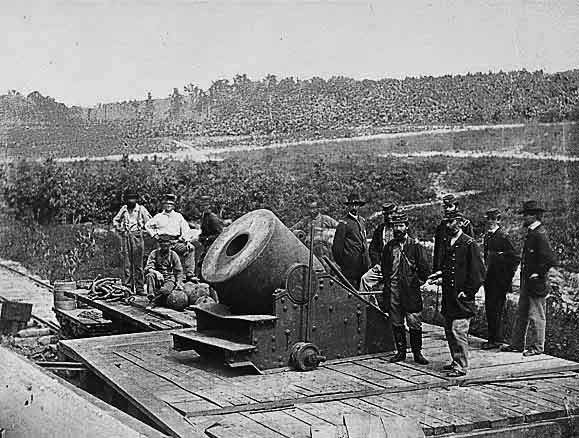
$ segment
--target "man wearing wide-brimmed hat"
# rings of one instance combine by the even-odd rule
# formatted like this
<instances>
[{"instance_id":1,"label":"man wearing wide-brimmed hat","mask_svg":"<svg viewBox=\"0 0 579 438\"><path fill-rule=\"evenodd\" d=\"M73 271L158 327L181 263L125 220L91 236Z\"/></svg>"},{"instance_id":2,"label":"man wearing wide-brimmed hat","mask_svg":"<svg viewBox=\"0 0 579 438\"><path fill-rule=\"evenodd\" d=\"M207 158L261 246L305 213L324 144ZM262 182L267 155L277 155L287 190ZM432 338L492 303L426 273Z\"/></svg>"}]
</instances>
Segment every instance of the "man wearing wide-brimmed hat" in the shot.
<instances>
[{"instance_id":1,"label":"man wearing wide-brimmed hat","mask_svg":"<svg viewBox=\"0 0 579 438\"><path fill-rule=\"evenodd\" d=\"M391 363L405 360L407 350L405 320L410 332L410 343L415 362L424 365L429 363L422 354L422 325L421 314L423 306L420 285L425 282L429 273L429 269L426 251L416 240L408 235L408 217L403 213L393 213L390 218L390 222L393 229L393 238L386 243L381 258L382 273L384 281L383 293L385 310L390 314L397 353L390 359Z\"/></svg>"},{"instance_id":2,"label":"man wearing wide-brimmed hat","mask_svg":"<svg viewBox=\"0 0 579 438\"><path fill-rule=\"evenodd\" d=\"M374 231L371 242L369 246L369 255L371 264L371 268L362 276L360 284L360 292L369 292L375 289L383 289L383 279L381 271L381 260L384 247L393 237L392 225L390 221L391 216L396 212L396 204L391 202L383 203L382 210L383 222Z\"/></svg>"},{"instance_id":3,"label":"man wearing wide-brimmed hat","mask_svg":"<svg viewBox=\"0 0 579 438\"><path fill-rule=\"evenodd\" d=\"M501 212L496 208L491 208L486 212L487 230L484 236L484 257L487 270L484 282L485 298L485 308L488 326L488 340L481 348L486 349L498 348L504 342L502 328L504 308L507 293L511 291L512 280L520 259L509 237L500 226L501 218Z\"/></svg>"},{"instance_id":4,"label":"man wearing wide-brimmed hat","mask_svg":"<svg viewBox=\"0 0 579 438\"><path fill-rule=\"evenodd\" d=\"M144 294L144 274L143 270L144 252L144 241L143 234L145 230L145 225L152 217L143 205L138 204L138 194L133 191L127 191L124 196L126 204L122 206L120 210L114 218L113 223L114 228L121 236L121 255L123 262L123 283L138 295Z\"/></svg>"},{"instance_id":5,"label":"man wearing wide-brimmed hat","mask_svg":"<svg viewBox=\"0 0 579 438\"><path fill-rule=\"evenodd\" d=\"M442 260L444 256L443 252L450 238L444 218L437 227L435 231L434 244L433 267L433 272L440 271ZM458 211L458 200L454 194L447 194L442 197L442 205L443 215L451 212ZM463 232L468 236L475 237L471 221L462 215L460 221L460 226Z\"/></svg>"},{"instance_id":6,"label":"man wearing wide-brimmed hat","mask_svg":"<svg viewBox=\"0 0 579 438\"><path fill-rule=\"evenodd\" d=\"M523 356L532 356L542 354L544 350L546 317L546 296L550 290L548 279L548 272L550 268L556 265L556 257L549 243L545 229L541 221L545 210L534 200L523 202L523 207L519 212L523 217L523 226L527 228L527 233L524 244L521 260L520 292L518 306L517 321L512 333L511 344L501 349L503 351L523 352ZM530 331L529 342L525 351L525 341L528 327Z\"/></svg>"},{"instance_id":7,"label":"man wearing wide-brimmed hat","mask_svg":"<svg viewBox=\"0 0 579 438\"><path fill-rule=\"evenodd\" d=\"M173 239L171 249L177 253L180 257L186 279L191 279L195 277L195 252L192 240L192 234L189 225L182 215L175 210L176 195L169 193L164 196L162 201L163 205L163 211L157 214L150 220L146 223L146 229L153 238L157 239L161 235L169 236Z\"/></svg>"},{"instance_id":8,"label":"man wearing wide-brimmed hat","mask_svg":"<svg viewBox=\"0 0 579 438\"><path fill-rule=\"evenodd\" d=\"M471 319L476 313L475 296L483 283L485 272L484 262L479 247L473 238L465 234L461 227L461 223L464 218L458 210L445 212L444 220L448 230L449 239L446 243L441 264L442 294L442 313L445 318L445 332L452 360L451 364L443 368L449 372L448 377L459 377L467 374L469 365L468 358L468 335Z\"/></svg>"},{"instance_id":9,"label":"man wearing wide-brimmed hat","mask_svg":"<svg viewBox=\"0 0 579 438\"><path fill-rule=\"evenodd\" d=\"M359 215L358 211L361 206L365 205L365 201L357 194L351 193L345 203L348 208L348 212L345 218L339 221L334 238L332 246L332 252L334 259L341 269L344 275L354 288L358 290L361 277L368 269L370 263L366 238L366 227L364 218Z\"/></svg>"}]
</instances>

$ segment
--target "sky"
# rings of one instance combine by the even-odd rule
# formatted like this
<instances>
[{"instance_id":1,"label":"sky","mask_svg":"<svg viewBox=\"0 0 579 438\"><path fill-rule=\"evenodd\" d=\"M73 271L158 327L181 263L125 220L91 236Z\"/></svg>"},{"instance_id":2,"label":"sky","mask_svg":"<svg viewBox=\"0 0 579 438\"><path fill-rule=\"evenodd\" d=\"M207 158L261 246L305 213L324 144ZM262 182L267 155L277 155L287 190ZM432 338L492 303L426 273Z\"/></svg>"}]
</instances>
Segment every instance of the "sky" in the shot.
<instances>
[{"instance_id":1,"label":"sky","mask_svg":"<svg viewBox=\"0 0 579 438\"><path fill-rule=\"evenodd\" d=\"M3 0L0 5L0 95L13 89L26 93L36 90L68 105L92 106L99 103L145 98L149 90L155 98L168 96L175 86L181 90L190 82L207 89L214 80L245 73L252 79L260 79L268 74L301 78L341 76L376 79L523 69L553 72L579 68L579 0L510 0L302 1L269 1L73 0L65 1L35 0Z\"/></svg>"}]
</instances>

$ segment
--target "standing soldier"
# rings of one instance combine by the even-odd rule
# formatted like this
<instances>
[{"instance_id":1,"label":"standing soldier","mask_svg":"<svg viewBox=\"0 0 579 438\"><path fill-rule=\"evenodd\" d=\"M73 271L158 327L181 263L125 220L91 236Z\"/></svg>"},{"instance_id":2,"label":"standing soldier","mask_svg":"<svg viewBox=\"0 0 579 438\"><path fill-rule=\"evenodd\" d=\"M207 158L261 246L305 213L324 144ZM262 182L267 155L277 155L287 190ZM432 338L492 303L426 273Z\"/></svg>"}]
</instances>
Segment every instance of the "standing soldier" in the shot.
<instances>
[{"instance_id":1,"label":"standing soldier","mask_svg":"<svg viewBox=\"0 0 579 438\"><path fill-rule=\"evenodd\" d=\"M339 221L334 238L332 248L332 252L334 259L341 269L346 278L355 289L358 289L361 277L368 270L369 264L369 258L366 237L365 220L358 213L359 208L365 204L361 197L355 194L350 194L346 203L349 209L348 213L345 218Z\"/></svg>"},{"instance_id":2,"label":"standing soldier","mask_svg":"<svg viewBox=\"0 0 579 438\"><path fill-rule=\"evenodd\" d=\"M539 206L535 200L524 202L522 210L518 213L523 214L523 224L527 229L527 234L525 239L521 262L520 294L519 299L517 321L513 330L511 344L502 348L502 351L524 352L524 356L532 356L542 354L544 350L546 317L546 296L550 289L548 282L548 272L550 268L556 265L556 258L550 246L545 229L542 223L542 216L545 210ZM524 351L526 334L529 326L532 327L528 350Z\"/></svg>"},{"instance_id":3,"label":"standing soldier","mask_svg":"<svg viewBox=\"0 0 579 438\"><path fill-rule=\"evenodd\" d=\"M406 320L410 333L410 342L415 362L424 365L429 364L422 354L422 338L421 313L423 306L420 288L422 282L426 281L429 273L429 268L425 249L414 239L408 235L408 217L404 214L392 214L391 219L394 238L389 240L384 248L381 260L382 271L384 282L384 304L386 311L390 314L397 353L391 358L389 362L397 362L405 360L407 347L404 320Z\"/></svg>"},{"instance_id":4,"label":"standing soldier","mask_svg":"<svg viewBox=\"0 0 579 438\"><path fill-rule=\"evenodd\" d=\"M369 292L383 284L383 280L381 266L382 253L385 246L393 237L392 225L390 221L391 216L396 212L396 206L394 203L385 203L382 208L383 222L375 230L369 248L369 256L372 267L361 277L360 288L360 292Z\"/></svg>"},{"instance_id":5,"label":"standing soldier","mask_svg":"<svg viewBox=\"0 0 579 438\"><path fill-rule=\"evenodd\" d=\"M200 224L201 231L198 239L202 247L200 253L197 258L197 264L199 275L201 275L201 267L208 249L220 234L222 233L224 226L222 218L213 211L212 200L211 196L201 196L199 199L199 207L202 213L201 216L201 226Z\"/></svg>"},{"instance_id":6,"label":"standing soldier","mask_svg":"<svg viewBox=\"0 0 579 438\"><path fill-rule=\"evenodd\" d=\"M486 315L488 324L488 342L482 345L482 349L489 349L498 348L503 342L502 323L506 294L511 291L512 281L517 266L519 262L519 258L508 236L500 227L501 215L498 209L494 208L485 212L488 223L488 229L484 237L484 257L487 270L484 282Z\"/></svg>"},{"instance_id":7,"label":"standing soldier","mask_svg":"<svg viewBox=\"0 0 579 438\"><path fill-rule=\"evenodd\" d=\"M133 192L127 192L125 195L126 204L122 206L120 210L113 220L113 225L116 231L121 234L121 253L123 261L123 276L124 284L131 289L138 295L144 295L144 274L143 270L144 242L143 234L146 224L151 218L151 216L145 207L137 203L138 199L138 194Z\"/></svg>"},{"instance_id":8,"label":"standing soldier","mask_svg":"<svg viewBox=\"0 0 579 438\"><path fill-rule=\"evenodd\" d=\"M161 235L165 235L173 238L172 242L171 249L179 255L183 268L186 281L195 278L195 252L193 244L191 241L191 231L189 225L181 214L174 210L175 207L176 195L172 194L166 194L163 199L163 211L157 214L146 223L146 228L151 237L157 239Z\"/></svg>"},{"instance_id":9,"label":"standing soldier","mask_svg":"<svg viewBox=\"0 0 579 438\"><path fill-rule=\"evenodd\" d=\"M445 220L450 238L444 251L441 265L442 275L442 313L445 318L445 332L453 362L443 368L449 372L448 377L458 377L466 375L468 370L468 333L471 319L475 313L475 296L483 283L484 275L484 263L479 249L474 239L463 232L461 225L464 218L457 210L446 212Z\"/></svg>"},{"instance_id":10,"label":"standing soldier","mask_svg":"<svg viewBox=\"0 0 579 438\"><path fill-rule=\"evenodd\" d=\"M439 272L441 269L441 265L444 255L443 253L448 244L450 238L444 218L437 227L435 231L433 265L433 272ZM458 202L453 194L448 194L442 197L443 216L451 212L458 211ZM463 232L470 237L474 237L474 232L471 221L463 216L459 224Z\"/></svg>"}]
</instances>

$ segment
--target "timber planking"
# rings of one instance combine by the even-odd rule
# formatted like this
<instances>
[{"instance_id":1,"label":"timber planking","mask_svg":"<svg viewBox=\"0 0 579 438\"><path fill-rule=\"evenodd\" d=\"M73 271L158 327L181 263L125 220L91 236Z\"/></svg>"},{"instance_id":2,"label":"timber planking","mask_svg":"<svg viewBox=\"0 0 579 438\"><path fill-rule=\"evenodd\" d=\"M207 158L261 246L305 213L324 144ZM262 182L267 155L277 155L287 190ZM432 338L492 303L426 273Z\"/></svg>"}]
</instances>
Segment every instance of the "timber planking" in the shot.
<instances>
[{"instance_id":1,"label":"timber planking","mask_svg":"<svg viewBox=\"0 0 579 438\"><path fill-rule=\"evenodd\" d=\"M372 415L396 418L409 418L419 423L425 434L429 436L483 430L502 430L506 427L560 418L577 413L579 402L579 379L574 371L579 364L545 355L525 358L520 354L490 352L477 349L481 341L473 338L472 370L467 379L448 379L440 369L449 359L441 328L425 325L425 350L432 362L427 366L419 366L409 359L402 363L388 363L390 354L370 355L332 361L311 372L296 372L281 368L262 375L247 375L205 361L192 352L177 352L172 349L171 335L181 330L153 332L66 341L61 342L63 352L83 363L148 416L166 433L172 429L174 436L183 436L184 423L203 436L247 438L254 436L287 437L309 437L313 428L328 431L343 427L343 414ZM546 380L538 380L537 374L543 375Z\"/></svg>"}]
</instances>

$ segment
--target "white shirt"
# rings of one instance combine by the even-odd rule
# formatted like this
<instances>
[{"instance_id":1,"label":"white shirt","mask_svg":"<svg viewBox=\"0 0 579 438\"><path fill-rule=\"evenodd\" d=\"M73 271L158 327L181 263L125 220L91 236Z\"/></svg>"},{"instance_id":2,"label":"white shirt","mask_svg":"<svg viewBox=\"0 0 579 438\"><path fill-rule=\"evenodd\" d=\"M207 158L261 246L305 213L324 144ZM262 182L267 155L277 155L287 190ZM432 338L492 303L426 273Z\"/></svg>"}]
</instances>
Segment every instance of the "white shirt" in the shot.
<instances>
[{"instance_id":1,"label":"white shirt","mask_svg":"<svg viewBox=\"0 0 579 438\"><path fill-rule=\"evenodd\" d=\"M148 233L153 237L161 234L165 234L183 239L187 241L191 241L191 234L189 225L181 214L175 211L168 212L162 212L157 214L146 223L145 227Z\"/></svg>"}]
</instances>

